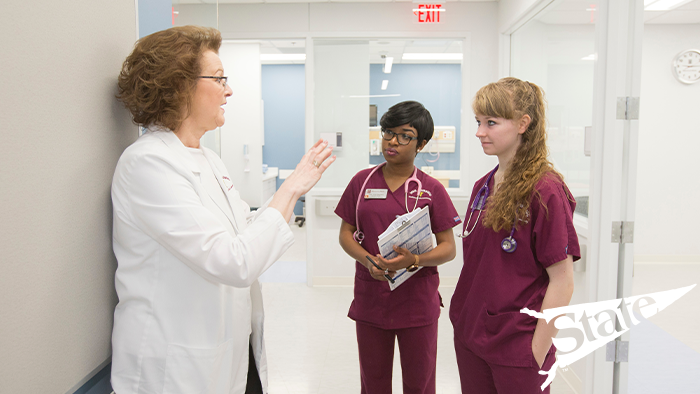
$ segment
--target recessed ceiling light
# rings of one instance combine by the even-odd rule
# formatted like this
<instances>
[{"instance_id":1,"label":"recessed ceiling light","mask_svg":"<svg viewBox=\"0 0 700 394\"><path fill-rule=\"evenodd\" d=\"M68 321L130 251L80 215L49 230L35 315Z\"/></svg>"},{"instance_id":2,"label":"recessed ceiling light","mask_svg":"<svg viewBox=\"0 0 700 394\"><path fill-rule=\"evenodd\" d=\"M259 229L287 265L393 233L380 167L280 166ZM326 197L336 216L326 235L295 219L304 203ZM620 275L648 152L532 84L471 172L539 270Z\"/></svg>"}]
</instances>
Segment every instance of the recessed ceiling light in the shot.
<instances>
[{"instance_id":1,"label":"recessed ceiling light","mask_svg":"<svg viewBox=\"0 0 700 394\"><path fill-rule=\"evenodd\" d=\"M386 90L388 86L389 81L388 80L384 80L382 81L381 90Z\"/></svg>"},{"instance_id":2,"label":"recessed ceiling light","mask_svg":"<svg viewBox=\"0 0 700 394\"><path fill-rule=\"evenodd\" d=\"M591 54L587 56L581 58L581 60L596 60L597 58L596 54Z\"/></svg>"},{"instance_id":3,"label":"recessed ceiling light","mask_svg":"<svg viewBox=\"0 0 700 394\"><path fill-rule=\"evenodd\" d=\"M388 74L389 73L391 72L393 61L393 57L387 57L389 56L385 57L385 63L383 67L383 72Z\"/></svg>"}]
</instances>

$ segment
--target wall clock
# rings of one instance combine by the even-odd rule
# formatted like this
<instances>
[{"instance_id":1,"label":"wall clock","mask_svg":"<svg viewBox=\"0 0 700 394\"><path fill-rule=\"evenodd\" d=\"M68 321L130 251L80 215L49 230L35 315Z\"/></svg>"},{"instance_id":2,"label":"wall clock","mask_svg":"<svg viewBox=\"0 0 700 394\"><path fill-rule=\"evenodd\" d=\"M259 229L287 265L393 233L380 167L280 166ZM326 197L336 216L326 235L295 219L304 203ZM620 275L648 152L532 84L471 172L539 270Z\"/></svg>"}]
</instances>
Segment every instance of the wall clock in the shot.
<instances>
[{"instance_id":1,"label":"wall clock","mask_svg":"<svg viewBox=\"0 0 700 394\"><path fill-rule=\"evenodd\" d=\"M672 63L673 74L681 83L690 84L700 82L700 50L692 49L691 49L680 52L674 59Z\"/></svg>"}]
</instances>

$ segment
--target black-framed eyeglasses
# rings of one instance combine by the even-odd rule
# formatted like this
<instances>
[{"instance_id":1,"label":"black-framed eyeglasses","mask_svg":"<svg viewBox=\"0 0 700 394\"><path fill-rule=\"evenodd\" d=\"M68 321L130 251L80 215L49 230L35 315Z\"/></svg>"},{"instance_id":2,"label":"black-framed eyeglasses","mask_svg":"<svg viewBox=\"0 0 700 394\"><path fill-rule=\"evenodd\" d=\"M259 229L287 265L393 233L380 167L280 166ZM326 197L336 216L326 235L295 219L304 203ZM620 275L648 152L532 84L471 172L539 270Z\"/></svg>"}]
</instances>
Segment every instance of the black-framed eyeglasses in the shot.
<instances>
[{"instance_id":1,"label":"black-framed eyeglasses","mask_svg":"<svg viewBox=\"0 0 700 394\"><path fill-rule=\"evenodd\" d=\"M412 137L404 133L395 133L389 130L381 130L382 138L387 141L391 141L396 135L399 145L408 145L413 140L417 139L417 137Z\"/></svg>"},{"instance_id":2,"label":"black-framed eyeglasses","mask_svg":"<svg viewBox=\"0 0 700 394\"><path fill-rule=\"evenodd\" d=\"M227 81L228 77L226 76L200 76L197 78L201 78L214 79L225 88L227 84Z\"/></svg>"}]
</instances>

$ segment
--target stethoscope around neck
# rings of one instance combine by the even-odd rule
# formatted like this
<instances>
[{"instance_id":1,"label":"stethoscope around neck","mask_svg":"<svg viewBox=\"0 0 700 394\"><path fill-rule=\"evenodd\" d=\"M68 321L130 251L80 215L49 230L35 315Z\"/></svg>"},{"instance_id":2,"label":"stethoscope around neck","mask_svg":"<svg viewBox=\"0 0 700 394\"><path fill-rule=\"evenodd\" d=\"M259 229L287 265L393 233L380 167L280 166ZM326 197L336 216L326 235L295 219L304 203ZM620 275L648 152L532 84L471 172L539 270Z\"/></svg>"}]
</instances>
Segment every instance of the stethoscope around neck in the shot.
<instances>
[{"instance_id":1,"label":"stethoscope around neck","mask_svg":"<svg viewBox=\"0 0 700 394\"><path fill-rule=\"evenodd\" d=\"M411 212L416 209L422 188L422 184L417 175L417 167L414 166L413 174L404 182L405 198L405 206L407 213ZM359 221L359 205L365 193L365 187L373 174L387 163L383 162L373 168L373 169L364 181L358 195L356 206L356 230L353 235L356 242L361 243L364 239L364 233L360 230ZM408 203L409 185L411 181L415 181L418 187L416 197L416 199L413 210L408 210Z\"/></svg>"},{"instance_id":2,"label":"stethoscope around neck","mask_svg":"<svg viewBox=\"0 0 700 394\"><path fill-rule=\"evenodd\" d=\"M468 220L465 224L464 233L456 235L460 238L466 238L473 232L477 225L480 217L489 195L489 189L488 185L499 167L498 164L491 172L487 178L483 186L479 190L476 195L471 206ZM514 223L509 236L505 238L501 242L501 247L504 252L513 253L517 248L517 242L513 237L515 230L515 223ZM476 220L470 230L469 225L474 211L479 211Z\"/></svg>"}]
</instances>

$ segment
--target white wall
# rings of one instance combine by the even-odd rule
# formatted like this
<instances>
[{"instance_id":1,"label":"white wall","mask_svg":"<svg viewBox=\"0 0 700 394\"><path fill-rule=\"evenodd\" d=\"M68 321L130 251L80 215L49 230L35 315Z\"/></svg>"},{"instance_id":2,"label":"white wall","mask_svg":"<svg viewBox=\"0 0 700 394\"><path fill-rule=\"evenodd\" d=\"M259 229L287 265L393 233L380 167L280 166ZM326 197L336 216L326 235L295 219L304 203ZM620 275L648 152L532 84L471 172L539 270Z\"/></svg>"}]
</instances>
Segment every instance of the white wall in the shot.
<instances>
[{"instance_id":1,"label":"white wall","mask_svg":"<svg viewBox=\"0 0 700 394\"><path fill-rule=\"evenodd\" d=\"M224 108L226 121L221 128L221 157L232 178L233 183L243 199L252 207L257 207L261 206L262 190L262 149L263 133L261 119L261 79L260 46L256 43L224 43L220 49L220 56L233 93L227 100L227 104ZM244 156L244 145L248 145L248 162Z\"/></svg>"},{"instance_id":2,"label":"white wall","mask_svg":"<svg viewBox=\"0 0 700 394\"><path fill-rule=\"evenodd\" d=\"M132 49L136 36L135 3L77 0L68 2L3 0L0 24L2 59L0 63L0 130L3 140L0 146L0 357L0 393L62 394L74 389L112 356L110 343L114 308L117 299L113 284L116 262L112 250L110 185L116 161L126 146L136 139L138 133L127 112L115 99L117 77L123 61Z\"/></svg>"},{"instance_id":3,"label":"white wall","mask_svg":"<svg viewBox=\"0 0 700 394\"><path fill-rule=\"evenodd\" d=\"M700 243L696 241L697 226L700 221L700 210L698 204L700 193L700 178L697 174L700 164L700 121L698 117L698 110L700 103L700 83L689 85L682 84L673 77L671 70L671 61L682 50L700 47L700 24L682 25L645 25L643 46L638 159L635 237L635 261L700 261Z\"/></svg>"}]
</instances>

